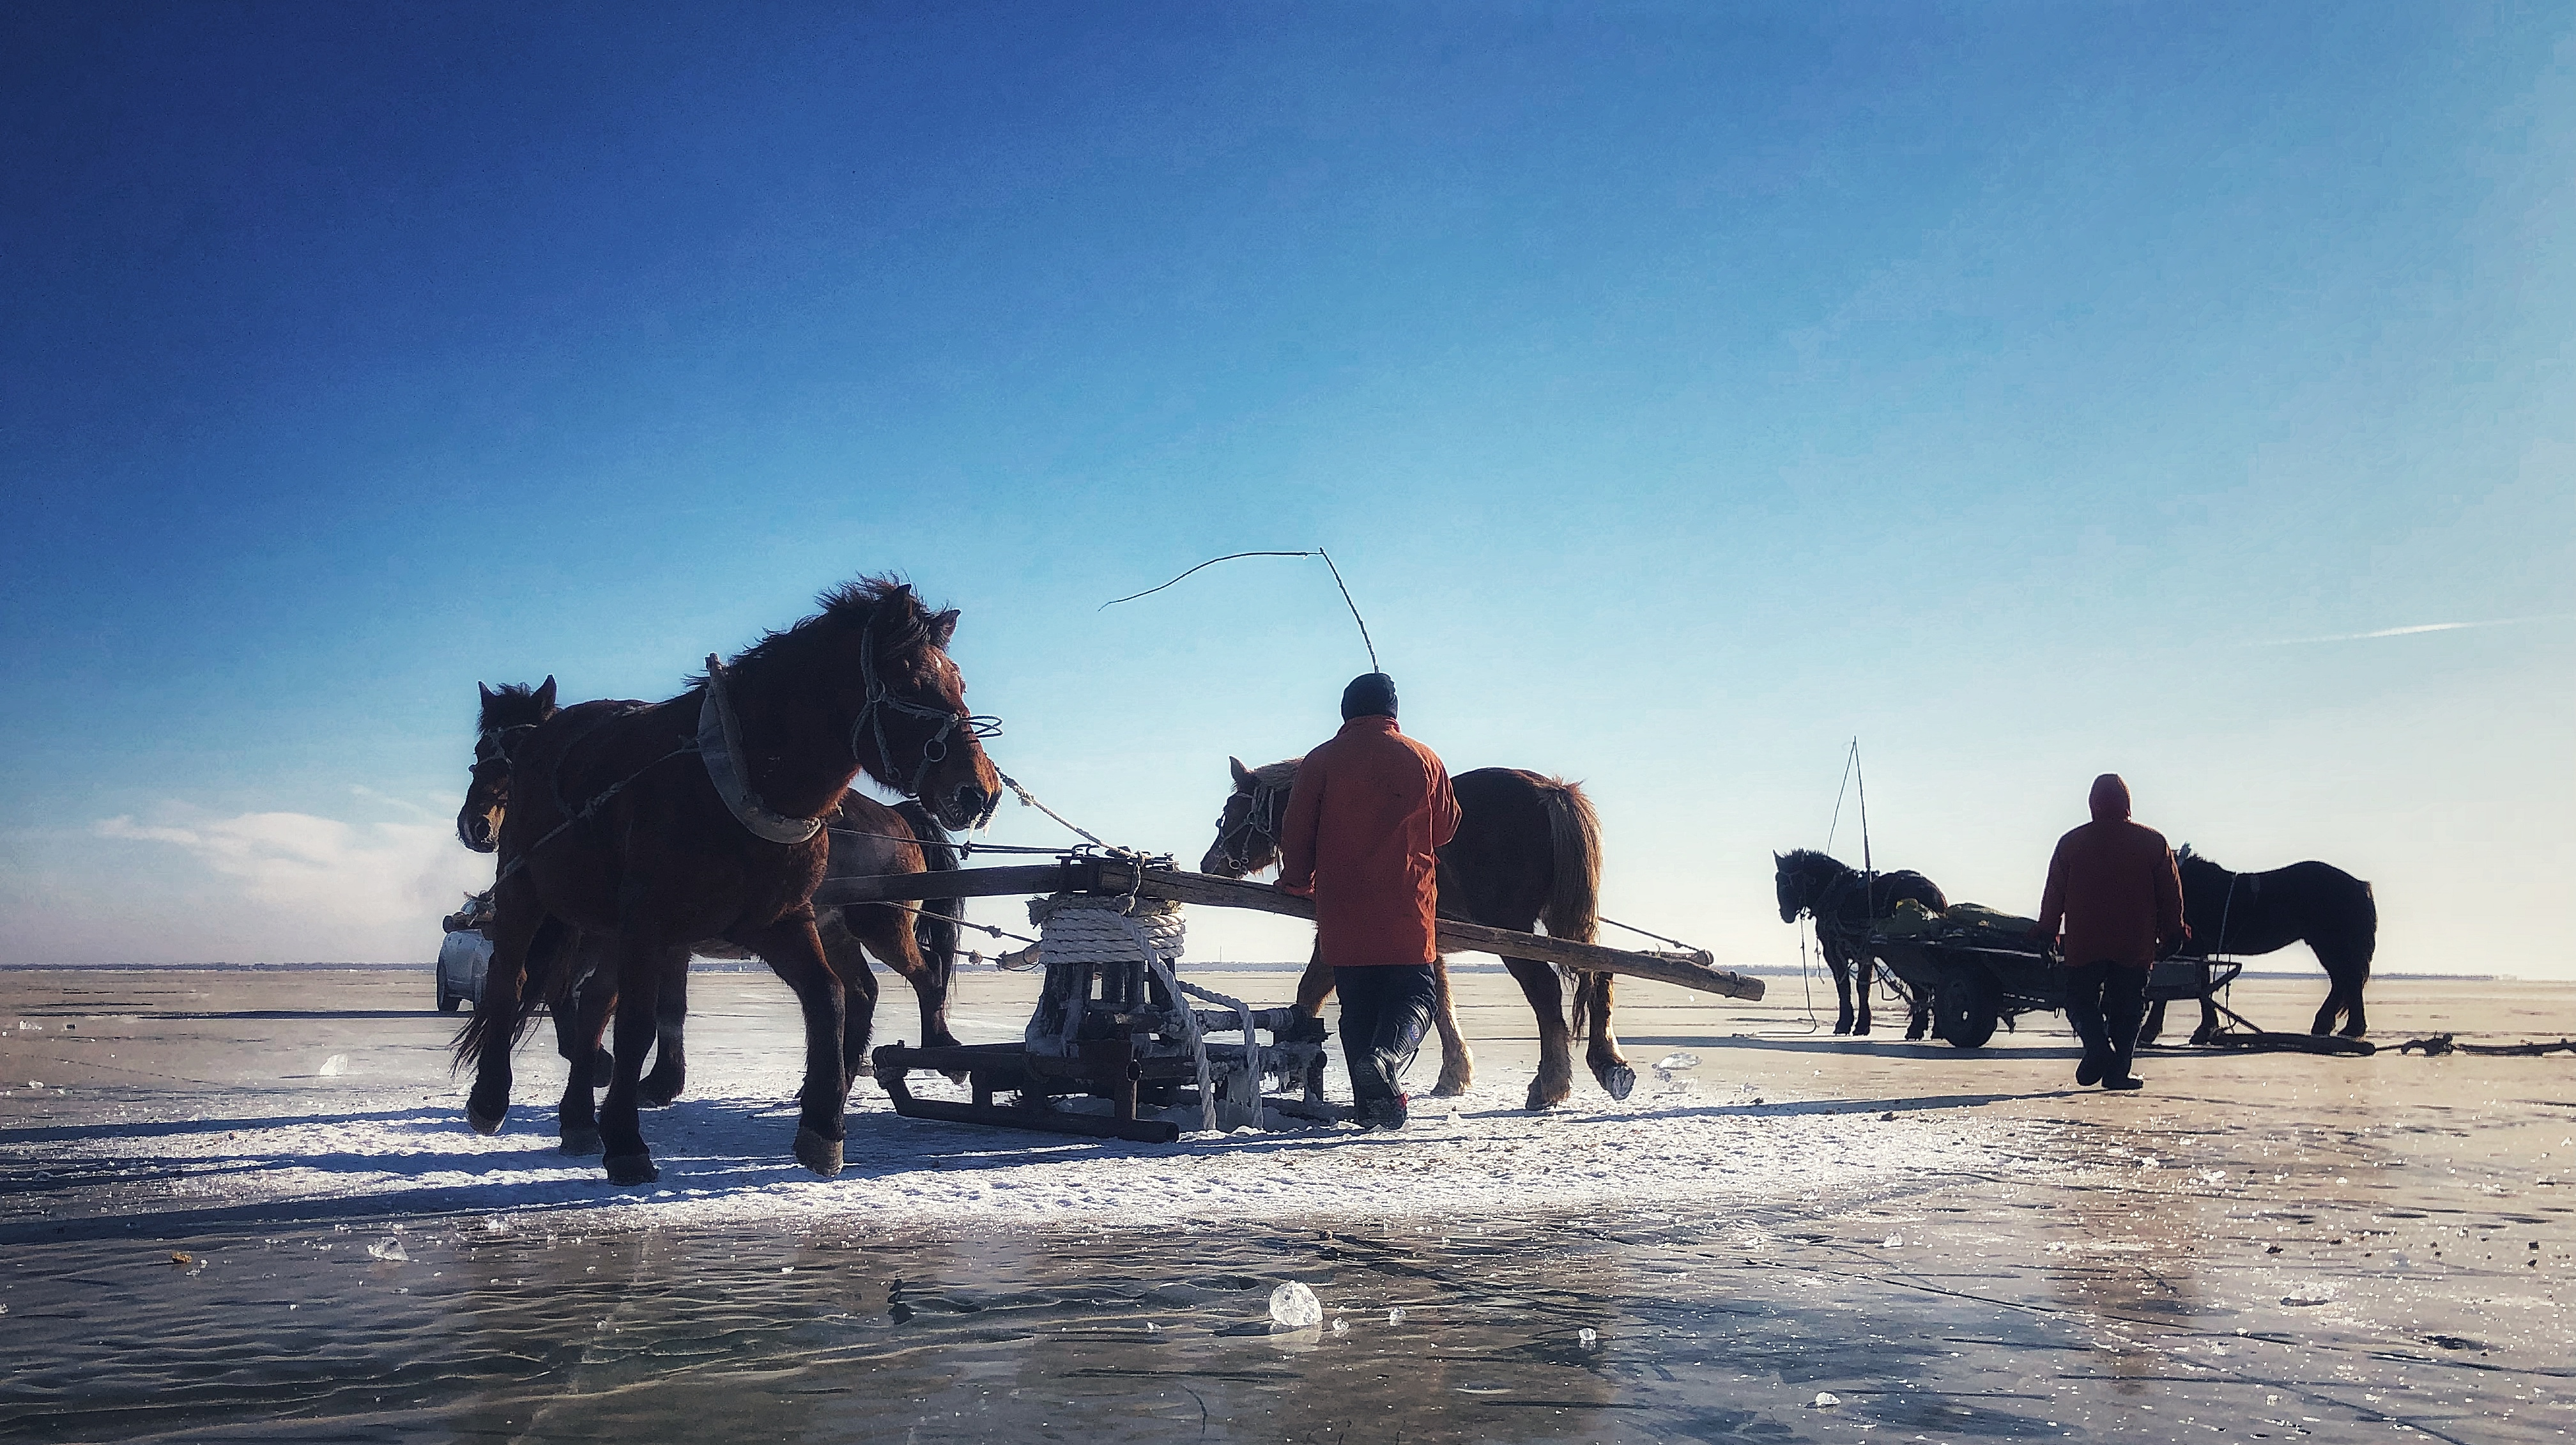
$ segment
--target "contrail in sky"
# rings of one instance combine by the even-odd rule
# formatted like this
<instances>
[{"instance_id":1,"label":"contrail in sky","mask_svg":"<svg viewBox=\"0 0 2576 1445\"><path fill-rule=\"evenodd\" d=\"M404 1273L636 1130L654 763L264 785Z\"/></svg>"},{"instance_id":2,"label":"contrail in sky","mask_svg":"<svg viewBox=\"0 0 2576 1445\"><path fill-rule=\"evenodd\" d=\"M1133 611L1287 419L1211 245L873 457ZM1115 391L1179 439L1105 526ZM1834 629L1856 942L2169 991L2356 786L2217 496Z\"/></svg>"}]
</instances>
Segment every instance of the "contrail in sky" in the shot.
<instances>
[{"instance_id":1,"label":"contrail in sky","mask_svg":"<svg viewBox=\"0 0 2576 1445\"><path fill-rule=\"evenodd\" d=\"M2567 619L2575 614L2550 614L2526 617L2459 622L2441 622L2400 626L2360 632L2264 641L2248 644L2254 646L2283 646L2368 640L2459 630L2505 626Z\"/></svg>"}]
</instances>

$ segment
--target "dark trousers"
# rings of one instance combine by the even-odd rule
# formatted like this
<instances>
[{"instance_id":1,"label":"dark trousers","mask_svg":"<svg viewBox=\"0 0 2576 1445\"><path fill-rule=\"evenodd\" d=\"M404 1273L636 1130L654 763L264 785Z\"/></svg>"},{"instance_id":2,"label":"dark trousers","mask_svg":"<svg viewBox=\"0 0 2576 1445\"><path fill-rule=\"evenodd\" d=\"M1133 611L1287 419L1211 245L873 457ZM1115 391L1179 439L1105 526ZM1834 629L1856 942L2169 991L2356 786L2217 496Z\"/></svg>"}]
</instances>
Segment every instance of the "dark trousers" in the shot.
<instances>
[{"instance_id":1,"label":"dark trousers","mask_svg":"<svg viewBox=\"0 0 2576 1445\"><path fill-rule=\"evenodd\" d=\"M2101 961L2068 968L2066 1016L2084 1045L2087 1060L2103 1064L2106 1079L2129 1078L2145 1007L2144 994L2150 970Z\"/></svg>"},{"instance_id":2,"label":"dark trousers","mask_svg":"<svg viewBox=\"0 0 2576 1445\"><path fill-rule=\"evenodd\" d=\"M1430 1021L1436 998L1436 982L1431 964L1338 967L1333 972L1340 1003L1340 1032L1355 1101L1365 1103L1392 1099L1401 1092L1399 1080L1416 1055Z\"/></svg>"}]
</instances>

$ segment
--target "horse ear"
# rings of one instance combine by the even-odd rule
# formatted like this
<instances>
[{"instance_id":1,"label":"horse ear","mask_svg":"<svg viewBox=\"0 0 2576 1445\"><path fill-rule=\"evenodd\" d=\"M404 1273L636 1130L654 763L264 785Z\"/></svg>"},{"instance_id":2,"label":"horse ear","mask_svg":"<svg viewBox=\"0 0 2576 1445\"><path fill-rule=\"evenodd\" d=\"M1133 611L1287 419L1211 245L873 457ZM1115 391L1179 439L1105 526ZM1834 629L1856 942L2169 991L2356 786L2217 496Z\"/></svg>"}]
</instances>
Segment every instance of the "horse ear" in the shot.
<instances>
[{"instance_id":1,"label":"horse ear","mask_svg":"<svg viewBox=\"0 0 2576 1445\"><path fill-rule=\"evenodd\" d=\"M1229 763L1233 779L1240 789L1252 789L1256 783L1255 775L1237 758L1229 755Z\"/></svg>"},{"instance_id":2,"label":"horse ear","mask_svg":"<svg viewBox=\"0 0 2576 1445\"><path fill-rule=\"evenodd\" d=\"M932 644L943 650L948 647L960 615L957 609L951 608L936 614L928 620L927 626Z\"/></svg>"},{"instance_id":3,"label":"horse ear","mask_svg":"<svg viewBox=\"0 0 2576 1445\"><path fill-rule=\"evenodd\" d=\"M1780 865L1785 863L1785 855L1774 851L1773 856L1775 862L1775 866Z\"/></svg>"},{"instance_id":4,"label":"horse ear","mask_svg":"<svg viewBox=\"0 0 2576 1445\"><path fill-rule=\"evenodd\" d=\"M557 684L553 675L549 674L535 691L533 696L541 711L552 711L555 705Z\"/></svg>"},{"instance_id":5,"label":"horse ear","mask_svg":"<svg viewBox=\"0 0 2576 1445\"><path fill-rule=\"evenodd\" d=\"M487 705L492 701L494 695L486 685L478 680L477 684L480 701Z\"/></svg>"}]
</instances>

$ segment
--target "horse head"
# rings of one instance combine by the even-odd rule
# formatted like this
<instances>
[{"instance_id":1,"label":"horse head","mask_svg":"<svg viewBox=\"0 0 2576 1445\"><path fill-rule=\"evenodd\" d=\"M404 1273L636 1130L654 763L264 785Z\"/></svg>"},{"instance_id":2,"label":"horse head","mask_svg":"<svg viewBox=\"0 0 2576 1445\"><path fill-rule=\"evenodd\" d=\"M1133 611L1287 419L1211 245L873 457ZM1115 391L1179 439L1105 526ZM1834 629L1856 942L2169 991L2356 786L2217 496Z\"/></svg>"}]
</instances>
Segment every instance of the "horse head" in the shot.
<instances>
[{"instance_id":1,"label":"horse head","mask_svg":"<svg viewBox=\"0 0 2576 1445\"><path fill-rule=\"evenodd\" d=\"M1802 877L1786 856L1775 853L1775 891L1782 923L1794 923L1805 906L1805 894Z\"/></svg>"},{"instance_id":2,"label":"horse head","mask_svg":"<svg viewBox=\"0 0 2576 1445\"><path fill-rule=\"evenodd\" d=\"M1279 834L1297 759L1255 770L1229 757L1235 788L1226 800L1217 823L1217 833L1199 868L1203 873L1238 879L1272 866L1279 861Z\"/></svg>"},{"instance_id":3,"label":"horse head","mask_svg":"<svg viewBox=\"0 0 2576 1445\"><path fill-rule=\"evenodd\" d=\"M953 608L932 614L909 585L892 579L869 578L825 596L825 621L837 617L848 624L838 642L848 665L833 668L836 710L851 719L847 734L853 759L877 781L920 802L942 826L958 830L982 825L999 801L1003 784L980 741L999 732L998 720L968 713L963 677L947 651L960 614Z\"/></svg>"},{"instance_id":4,"label":"horse head","mask_svg":"<svg viewBox=\"0 0 2576 1445\"><path fill-rule=\"evenodd\" d=\"M1801 913L1815 911L1820 888L1848 869L1837 861L1816 851L1802 848L1783 854L1775 853L1775 891L1782 922L1793 923Z\"/></svg>"},{"instance_id":5,"label":"horse head","mask_svg":"<svg viewBox=\"0 0 2576 1445\"><path fill-rule=\"evenodd\" d=\"M509 803L511 772L510 755L519 739L556 712L556 681L551 675L535 688L512 684L495 690L478 683L480 701L477 738L466 797L456 820L460 842L480 854L496 851L499 831Z\"/></svg>"}]
</instances>

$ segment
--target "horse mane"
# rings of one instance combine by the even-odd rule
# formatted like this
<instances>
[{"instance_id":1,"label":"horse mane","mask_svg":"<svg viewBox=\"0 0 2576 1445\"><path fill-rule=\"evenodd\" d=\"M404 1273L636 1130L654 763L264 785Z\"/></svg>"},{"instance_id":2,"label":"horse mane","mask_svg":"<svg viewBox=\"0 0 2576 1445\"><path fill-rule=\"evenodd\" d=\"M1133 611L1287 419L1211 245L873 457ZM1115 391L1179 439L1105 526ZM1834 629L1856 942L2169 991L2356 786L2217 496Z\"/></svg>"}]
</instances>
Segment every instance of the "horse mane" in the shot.
<instances>
[{"instance_id":1,"label":"horse mane","mask_svg":"<svg viewBox=\"0 0 2576 1445\"><path fill-rule=\"evenodd\" d=\"M2223 872L2232 871L2219 864L2214 860L2195 852L2192 845L2186 841L2176 852L2177 867L2187 864L2199 863Z\"/></svg>"},{"instance_id":2,"label":"horse mane","mask_svg":"<svg viewBox=\"0 0 2576 1445\"><path fill-rule=\"evenodd\" d=\"M1275 788L1292 784L1297 770L1302 762L1301 756L1295 757L1253 768L1251 772L1257 784L1264 788Z\"/></svg>"},{"instance_id":3,"label":"horse mane","mask_svg":"<svg viewBox=\"0 0 2576 1445\"><path fill-rule=\"evenodd\" d=\"M1779 856L1778 865L1781 869L1794 871L1805 866L1820 862L1840 871L1851 871L1848 866L1820 851L1799 847Z\"/></svg>"},{"instance_id":4,"label":"horse mane","mask_svg":"<svg viewBox=\"0 0 2576 1445\"><path fill-rule=\"evenodd\" d=\"M778 658L822 630L855 625L875 629L882 658L910 660L934 645L931 616L910 584L897 574L867 575L821 593L816 599L819 611L783 629L768 631L725 664L729 670ZM692 673L683 680L690 689L705 686L706 674Z\"/></svg>"}]
</instances>

